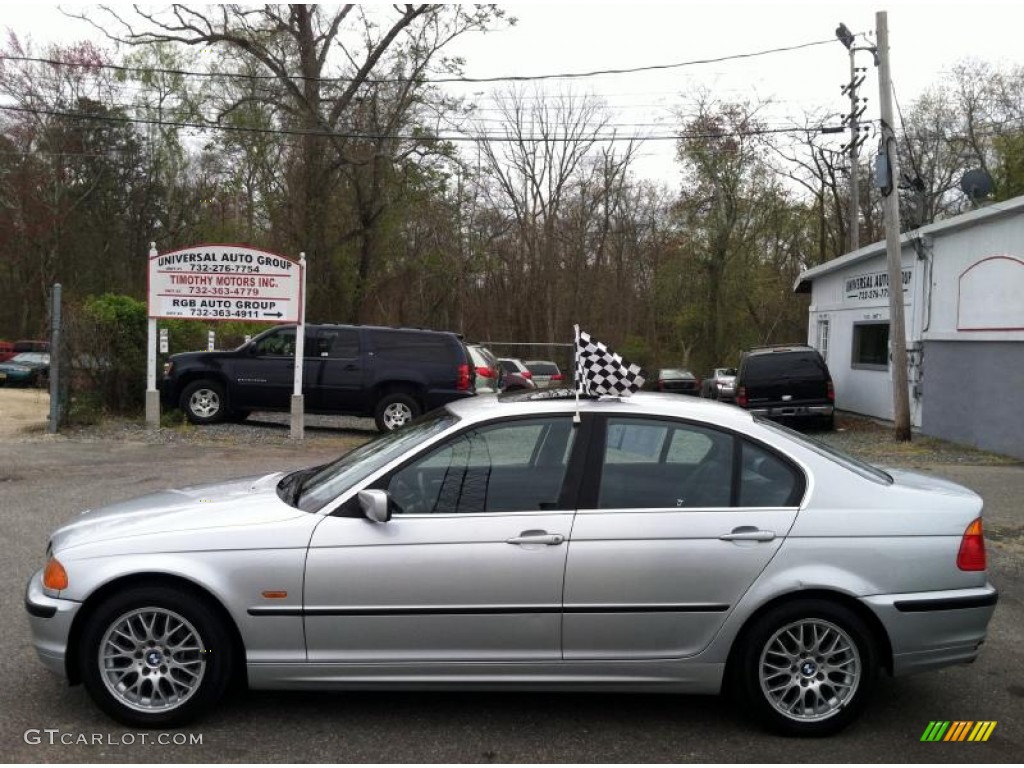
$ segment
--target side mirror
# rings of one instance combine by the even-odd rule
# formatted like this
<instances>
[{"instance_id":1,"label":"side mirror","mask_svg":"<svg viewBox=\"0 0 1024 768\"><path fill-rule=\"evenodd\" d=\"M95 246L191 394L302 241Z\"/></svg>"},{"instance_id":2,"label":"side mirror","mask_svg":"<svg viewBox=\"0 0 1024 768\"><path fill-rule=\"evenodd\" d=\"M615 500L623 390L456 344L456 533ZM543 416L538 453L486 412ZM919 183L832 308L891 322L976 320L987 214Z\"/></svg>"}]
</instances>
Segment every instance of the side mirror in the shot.
<instances>
[{"instance_id":1,"label":"side mirror","mask_svg":"<svg viewBox=\"0 0 1024 768\"><path fill-rule=\"evenodd\" d=\"M390 496L385 490L364 490L359 492L357 496L360 508L366 519L376 523L385 523L391 519L392 504Z\"/></svg>"}]
</instances>

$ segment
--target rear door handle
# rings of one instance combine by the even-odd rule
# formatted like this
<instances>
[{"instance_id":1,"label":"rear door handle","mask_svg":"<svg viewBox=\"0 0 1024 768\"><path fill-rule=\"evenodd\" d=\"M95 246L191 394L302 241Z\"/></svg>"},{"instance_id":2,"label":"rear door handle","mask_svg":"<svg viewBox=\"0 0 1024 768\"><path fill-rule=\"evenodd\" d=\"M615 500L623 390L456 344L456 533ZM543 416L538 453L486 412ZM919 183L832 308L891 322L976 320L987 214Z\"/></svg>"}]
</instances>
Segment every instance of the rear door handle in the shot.
<instances>
[{"instance_id":1,"label":"rear door handle","mask_svg":"<svg viewBox=\"0 0 1024 768\"><path fill-rule=\"evenodd\" d=\"M776 536L775 532L766 530L761 530L751 526L736 527L731 533L720 535L719 539L725 541L744 541L767 542L774 540Z\"/></svg>"},{"instance_id":2,"label":"rear door handle","mask_svg":"<svg viewBox=\"0 0 1024 768\"><path fill-rule=\"evenodd\" d=\"M507 539L506 543L517 545L530 544L540 544L553 546L562 544L565 540L563 535L559 534L550 534L545 531L524 531L518 536Z\"/></svg>"}]
</instances>

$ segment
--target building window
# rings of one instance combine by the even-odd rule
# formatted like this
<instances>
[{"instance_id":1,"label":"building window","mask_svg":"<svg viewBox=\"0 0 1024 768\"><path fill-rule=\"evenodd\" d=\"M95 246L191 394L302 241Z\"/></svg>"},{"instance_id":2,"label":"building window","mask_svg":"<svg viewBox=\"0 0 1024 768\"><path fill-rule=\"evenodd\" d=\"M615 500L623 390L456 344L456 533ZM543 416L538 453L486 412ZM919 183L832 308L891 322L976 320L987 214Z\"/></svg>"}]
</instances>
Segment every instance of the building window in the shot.
<instances>
[{"instance_id":1,"label":"building window","mask_svg":"<svg viewBox=\"0 0 1024 768\"><path fill-rule=\"evenodd\" d=\"M828 317L818 318L817 325L817 347L818 351L827 364L828 358L830 327L830 321Z\"/></svg>"},{"instance_id":2,"label":"building window","mask_svg":"<svg viewBox=\"0 0 1024 768\"><path fill-rule=\"evenodd\" d=\"M854 324L853 331L852 367L876 370L888 370L889 352L888 346L889 338L889 323L862 323Z\"/></svg>"}]
</instances>

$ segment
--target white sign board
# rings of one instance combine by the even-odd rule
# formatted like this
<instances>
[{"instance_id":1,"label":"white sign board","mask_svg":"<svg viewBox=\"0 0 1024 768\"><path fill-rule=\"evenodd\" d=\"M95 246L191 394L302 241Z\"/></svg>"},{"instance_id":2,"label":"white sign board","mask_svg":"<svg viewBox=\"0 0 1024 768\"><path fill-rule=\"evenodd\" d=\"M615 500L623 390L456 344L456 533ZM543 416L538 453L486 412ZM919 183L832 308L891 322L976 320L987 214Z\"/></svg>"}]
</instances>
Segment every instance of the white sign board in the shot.
<instances>
[{"instance_id":1,"label":"white sign board","mask_svg":"<svg viewBox=\"0 0 1024 768\"><path fill-rule=\"evenodd\" d=\"M150 256L148 274L149 280L148 313L150 318L179 318L209 320L232 320L286 323L300 322L302 311L302 284L300 264L280 255L246 246L218 244L202 245Z\"/></svg>"},{"instance_id":2,"label":"white sign board","mask_svg":"<svg viewBox=\"0 0 1024 768\"><path fill-rule=\"evenodd\" d=\"M159 352L162 354L167 354L169 350L169 332L167 328L161 328L159 331Z\"/></svg>"},{"instance_id":3,"label":"white sign board","mask_svg":"<svg viewBox=\"0 0 1024 768\"><path fill-rule=\"evenodd\" d=\"M889 280L887 272L877 272L856 275L846 278L844 285L844 294L846 302L871 301L877 301L887 299L889 294L888 288ZM907 295L912 279L912 270L905 268L901 270L902 290L907 301Z\"/></svg>"}]
</instances>

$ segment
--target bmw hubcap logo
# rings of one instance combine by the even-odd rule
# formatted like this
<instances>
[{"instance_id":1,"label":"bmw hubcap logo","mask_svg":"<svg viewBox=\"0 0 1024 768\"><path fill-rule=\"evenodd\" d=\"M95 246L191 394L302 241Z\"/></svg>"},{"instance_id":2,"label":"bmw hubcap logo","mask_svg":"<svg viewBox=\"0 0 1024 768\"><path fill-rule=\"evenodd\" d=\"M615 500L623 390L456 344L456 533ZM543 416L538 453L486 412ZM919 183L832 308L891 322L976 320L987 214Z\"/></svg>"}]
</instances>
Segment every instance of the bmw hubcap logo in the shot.
<instances>
[{"instance_id":1,"label":"bmw hubcap logo","mask_svg":"<svg viewBox=\"0 0 1024 768\"><path fill-rule=\"evenodd\" d=\"M154 667L159 666L162 661L162 654L156 650L152 650L147 653L146 657L146 661L149 666Z\"/></svg>"},{"instance_id":2,"label":"bmw hubcap logo","mask_svg":"<svg viewBox=\"0 0 1024 768\"><path fill-rule=\"evenodd\" d=\"M805 676L810 677L816 674L817 670L816 666L813 662L809 661L805 661L801 667L801 673Z\"/></svg>"}]
</instances>

